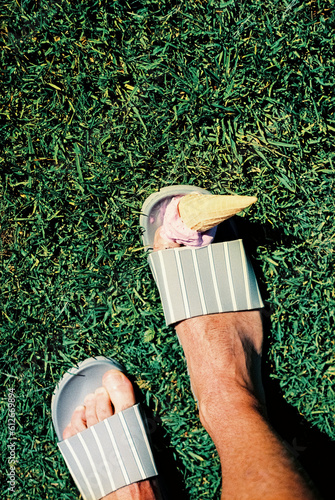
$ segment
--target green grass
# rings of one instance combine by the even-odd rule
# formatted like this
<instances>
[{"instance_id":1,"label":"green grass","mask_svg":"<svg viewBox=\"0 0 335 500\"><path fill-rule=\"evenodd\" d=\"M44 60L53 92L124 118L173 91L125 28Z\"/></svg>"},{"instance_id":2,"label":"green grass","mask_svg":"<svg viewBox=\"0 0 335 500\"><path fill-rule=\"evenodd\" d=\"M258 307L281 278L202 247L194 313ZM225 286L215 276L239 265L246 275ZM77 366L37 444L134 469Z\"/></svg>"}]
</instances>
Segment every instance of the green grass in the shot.
<instances>
[{"instance_id":1,"label":"green grass","mask_svg":"<svg viewBox=\"0 0 335 500\"><path fill-rule=\"evenodd\" d=\"M303 422L334 439L334 172L334 5L333 1L291 2L221 2L194 0L175 3L163 0L67 2L4 1L1 16L2 59L1 126L1 305L2 446L3 458L7 464L7 388L16 388L16 491L7 498L78 498L58 450L50 418L51 393L58 379L74 363L92 355L109 355L121 361L135 378L144 400L151 408L184 482L184 498L217 500L220 492L220 468L214 446L199 424L183 357L172 328L165 327L160 303L141 245L139 219L142 203L150 193L164 186L178 183L195 184L215 192L257 195L260 201L242 217L253 225L254 258L261 272L259 278L272 313L267 354L269 376L277 380L286 401L300 413Z\"/></svg>"}]
</instances>

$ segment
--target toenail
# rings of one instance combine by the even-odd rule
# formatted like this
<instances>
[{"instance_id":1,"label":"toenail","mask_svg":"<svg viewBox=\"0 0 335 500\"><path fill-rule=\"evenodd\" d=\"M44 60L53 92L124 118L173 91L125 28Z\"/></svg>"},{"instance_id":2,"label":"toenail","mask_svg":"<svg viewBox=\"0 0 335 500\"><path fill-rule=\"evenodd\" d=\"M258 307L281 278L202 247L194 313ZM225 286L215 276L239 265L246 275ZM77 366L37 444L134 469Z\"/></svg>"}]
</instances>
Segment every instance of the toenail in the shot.
<instances>
[{"instance_id":1,"label":"toenail","mask_svg":"<svg viewBox=\"0 0 335 500\"><path fill-rule=\"evenodd\" d=\"M125 382L125 378L123 374L121 372L117 370L113 370L113 371L108 372L104 377L106 381L108 381L109 384L113 384L114 387L116 387L124 383Z\"/></svg>"},{"instance_id":2,"label":"toenail","mask_svg":"<svg viewBox=\"0 0 335 500\"><path fill-rule=\"evenodd\" d=\"M85 397L84 401L85 403L90 401L94 400L95 396L94 394L89 394Z\"/></svg>"},{"instance_id":3,"label":"toenail","mask_svg":"<svg viewBox=\"0 0 335 500\"><path fill-rule=\"evenodd\" d=\"M85 406L84 405L80 405L76 407L74 411L76 412L80 412L84 410L85 408Z\"/></svg>"},{"instance_id":4,"label":"toenail","mask_svg":"<svg viewBox=\"0 0 335 500\"><path fill-rule=\"evenodd\" d=\"M102 387L100 387L96 389L95 394L98 395L104 395L106 394L106 390Z\"/></svg>"}]
</instances>

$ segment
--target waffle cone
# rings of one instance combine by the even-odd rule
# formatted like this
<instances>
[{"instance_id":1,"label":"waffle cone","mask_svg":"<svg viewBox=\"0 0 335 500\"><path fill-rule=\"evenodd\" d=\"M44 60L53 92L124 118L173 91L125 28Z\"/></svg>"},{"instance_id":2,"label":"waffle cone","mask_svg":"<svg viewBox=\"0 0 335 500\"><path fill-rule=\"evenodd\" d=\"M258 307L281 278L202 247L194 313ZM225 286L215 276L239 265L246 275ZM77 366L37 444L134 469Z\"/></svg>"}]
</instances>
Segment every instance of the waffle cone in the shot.
<instances>
[{"instance_id":1,"label":"waffle cone","mask_svg":"<svg viewBox=\"0 0 335 500\"><path fill-rule=\"evenodd\" d=\"M231 196L219 195L205 195L197 193L191 193L181 198L178 207L180 216L186 226L199 232L204 232L210 229L241 211L257 201L257 197L235 195Z\"/></svg>"}]
</instances>

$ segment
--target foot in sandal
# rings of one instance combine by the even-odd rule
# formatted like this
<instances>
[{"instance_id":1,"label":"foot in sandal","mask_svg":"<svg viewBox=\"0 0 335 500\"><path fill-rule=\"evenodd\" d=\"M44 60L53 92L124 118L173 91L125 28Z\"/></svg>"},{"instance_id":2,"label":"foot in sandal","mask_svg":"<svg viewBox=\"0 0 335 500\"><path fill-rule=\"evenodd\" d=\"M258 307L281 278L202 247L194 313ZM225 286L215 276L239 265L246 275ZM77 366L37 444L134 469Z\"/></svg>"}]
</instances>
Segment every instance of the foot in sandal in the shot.
<instances>
[{"instance_id":1,"label":"foot in sandal","mask_svg":"<svg viewBox=\"0 0 335 500\"><path fill-rule=\"evenodd\" d=\"M59 440L59 446L70 471L84 499L91 500L157 500L161 499L157 481L152 477L157 474L141 414L135 400L133 386L116 362L107 358L99 357L86 360L65 375L55 391L52 406L53 421Z\"/></svg>"}]
</instances>

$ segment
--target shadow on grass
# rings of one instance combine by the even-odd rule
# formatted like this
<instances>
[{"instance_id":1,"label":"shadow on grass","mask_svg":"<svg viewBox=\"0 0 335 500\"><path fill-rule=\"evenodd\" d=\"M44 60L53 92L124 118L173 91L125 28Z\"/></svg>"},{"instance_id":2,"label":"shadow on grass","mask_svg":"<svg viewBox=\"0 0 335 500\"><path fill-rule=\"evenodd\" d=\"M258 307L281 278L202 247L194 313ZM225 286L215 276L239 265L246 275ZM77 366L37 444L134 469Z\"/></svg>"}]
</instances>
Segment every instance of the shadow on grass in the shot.
<instances>
[{"instance_id":1,"label":"shadow on grass","mask_svg":"<svg viewBox=\"0 0 335 500\"><path fill-rule=\"evenodd\" d=\"M283 439L284 443L291 453L302 467L305 472L321 495L322 500L334 500L333 470L333 459L335 452L335 444L328 436L309 424L299 413L298 411L284 400L278 381L269 378L268 368L264 367L263 374L269 422L278 435Z\"/></svg>"},{"instance_id":2,"label":"shadow on grass","mask_svg":"<svg viewBox=\"0 0 335 500\"><path fill-rule=\"evenodd\" d=\"M262 371L269 422L277 434L283 439L284 443L291 453L302 467L324 500L334 500L333 471L333 458L335 454L335 442L328 436L316 428L311 426L303 416L299 414L298 410L285 401L278 380L271 378L272 371L268 355L271 345L271 309L267 306L263 315L264 337ZM279 243L289 248L302 242L296 238L288 235L268 225L255 224L239 217L234 217L235 236L243 238L245 248L251 259L259 285L262 296L265 304L269 299L262 271L258 264L252 257L256 252L257 246L265 246L271 250L275 250Z\"/></svg>"},{"instance_id":3,"label":"shadow on grass","mask_svg":"<svg viewBox=\"0 0 335 500\"><path fill-rule=\"evenodd\" d=\"M302 467L305 472L320 494L322 500L334 500L333 469L333 458L335 454L335 442L327 435L323 433L315 427L312 427L308 422L298 411L298 410L285 401L278 380L271 378L271 369L268 356L270 345L270 318L266 317L264 323L264 353L262 370L268 416L268 420L275 431L282 439L288 449Z\"/></svg>"},{"instance_id":4,"label":"shadow on grass","mask_svg":"<svg viewBox=\"0 0 335 500\"><path fill-rule=\"evenodd\" d=\"M173 452L173 448L167 433L164 432L160 417L154 415L153 409L146 404L143 399L143 395L135 383L135 379L127 375L133 384L135 392L136 400L140 402L147 419L149 436L159 476L159 483L162 495L164 500L169 500L181 498L184 500L189 500L189 496L185 486L185 482L181 471L185 469L182 463Z\"/></svg>"}]
</instances>

